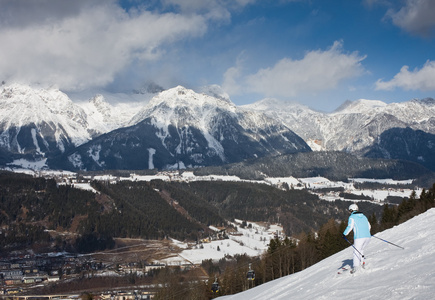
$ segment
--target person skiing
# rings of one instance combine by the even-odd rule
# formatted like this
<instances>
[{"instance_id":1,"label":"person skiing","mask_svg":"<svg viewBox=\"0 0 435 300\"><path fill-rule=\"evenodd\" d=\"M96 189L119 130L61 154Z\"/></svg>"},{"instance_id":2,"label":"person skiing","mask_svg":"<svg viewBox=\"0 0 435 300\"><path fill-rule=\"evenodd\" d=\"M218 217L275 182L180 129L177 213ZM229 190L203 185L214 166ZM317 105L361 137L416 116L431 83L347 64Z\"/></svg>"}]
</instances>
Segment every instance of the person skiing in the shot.
<instances>
[{"instance_id":1,"label":"person skiing","mask_svg":"<svg viewBox=\"0 0 435 300\"><path fill-rule=\"evenodd\" d=\"M349 210L351 213L348 220L348 225L343 234L344 239L353 229L354 233L354 237L353 266L351 272L352 274L356 272L358 268L362 266L364 268L365 264L364 257L364 249L368 244L370 240L371 236L370 230L371 226L367 218L363 213L358 211L358 207L356 204L352 204L349 206Z\"/></svg>"}]
</instances>

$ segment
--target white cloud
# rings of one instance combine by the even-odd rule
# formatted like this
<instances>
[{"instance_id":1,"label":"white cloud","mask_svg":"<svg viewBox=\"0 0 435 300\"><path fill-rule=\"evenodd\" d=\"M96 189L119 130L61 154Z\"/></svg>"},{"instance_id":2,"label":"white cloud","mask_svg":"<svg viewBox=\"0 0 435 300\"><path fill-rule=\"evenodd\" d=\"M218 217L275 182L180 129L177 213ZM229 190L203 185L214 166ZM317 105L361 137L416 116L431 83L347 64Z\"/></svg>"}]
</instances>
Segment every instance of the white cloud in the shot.
<instances>
[{"instance_id":1,"label":"white cloud","mask_svg":"<svg viewBox=\"0 0 435 300\"><path fill-rule=\"evenodd\" d=\"M434 32L435 26L435 19L434 15L435 9L435 1L431 0L406 0L405 5L398 11L396 11L391 9L387 12L386 16L391 18L393 23L397 26L411 33L415 33L420 35L427 36Z\"/></svg>"},{"instance_id":2,"label":"white cloud","mask_svg":"<svg viewBox=\"0 0 435 300\"><path fill-rule=\"evenodd\" d=\"M73 7L70 11L61 13L52 17L38 13L45 9L39 7L34 17L25 10L16 9L22 1L9 1L5 8L10 12L1 12L2 24L0 28L0 40L2 44L0 48L0 80L23 81L28 83L57 84L59 88L67 90L85 88L91 86L102 86L111 82L116 74L137 59L143 62L157 60L164 52L164 46L187 37L201 36L207 29L206 19L198 15L187 16L173 13L160 14L142 10L127 12L114 1L96 1L91 4L80 1L81 7ZM48 11L53 10L52 4L60 1L40 0L39 4L46 7ZM14 22L15 17L23 22Z\"/></svg>"},{"instance_id":3,"label":"white cloud","mask_svg":"<svg viewBox=\"0 0 435 300\"><path fill-rule=\"evenodd\" d=\"M208 19L215 20L230 20L231 15L226 6L221 1L211 0L163 0L164 5L169 6L175 6L179 8L182 13L193 14L197 14L197 13L205 15Z\"/></svg>"},{"instance_id":4,"label":"white cloud","mask_svg":"<svg viewBox=\"0 0 435 300\"><path fill-rule=\"evenodd\" d=\"M244 52L241 52L237 58L236 64L237 65L228 69L227 69L223 76L223 80L222 87L227 93L235 95L239 94L242 92L242 88L239 84L240 79L242 75L243 64L244 60Z\"/></svg>"},{"instance_id":5,"label":"white cloud","mask_svg":"<svg viewBox=\"0 0 435 300\"><path fill-rule=\"evenodd\" d=\"M224 74L223 78L224 77L222 85L223 90L230 94L238 94L241 92L241 88L239 84L237 82L241 75L241 70L237 67L230 67Z\"/></svg>"},{"instance_id":6,"label":"white cloud","mask_svg":"<svg viewBox=\"0 0 435 300\"><path fill-rule=\"evenodd\" d=\"M364 71L361 62L365 57L361 57L356 53L347 54L342 51L342 43L336 41L331 48L325 51L319 50L309 52L300 60L293 60L289 58L284 58L277 62L272 68L260 69L257 73L246 76L241 84L244 91L258 93L270 97L284 97L286 98L298 96L302 94L314 93L335 88L338 84L347 79L361 75ZM237 74L235 71L230 69L230 74Z\"/></svg>"},{"instance_id":7,"label":"white cloud","mask_svg":"<svg viewBox=\"0 0 435 300\"><path fill-rule=\"evenodd\" d=\"M389 6L390 4L389 0L363 0L363 3L366 7L371 8L377 6Z\"/></svg>"},{"instance_id":8,"label":"white cloud","mask_svg":"<svg viewBox=\"0 0 435 300\"><path fill-rule=\"evenodd\" d=\"M206 19L217 21L225 21L229 22L231 18L231 11L241 9L245 7L258 1L259 0L162 0L163 5L171 7L177 7L182 13L199 14L203 15Z\"/></svg>"},{"instance_id":9,"label":"white cloud","mask_svg":"<svg viewBox=\"0 0 435 300\"><path fill-rule=\"evenodd\" d=\"M403 66L398 74L396 74L392 80L388 81L382 81L380 78L376 83L376 90L393 90L396 88L401 88L405 90L410 90L435 91L435 61L427 61L424 65L420 70L416 68L412 71L409 71L409 66Z\"/></svg>"}]
</instances>

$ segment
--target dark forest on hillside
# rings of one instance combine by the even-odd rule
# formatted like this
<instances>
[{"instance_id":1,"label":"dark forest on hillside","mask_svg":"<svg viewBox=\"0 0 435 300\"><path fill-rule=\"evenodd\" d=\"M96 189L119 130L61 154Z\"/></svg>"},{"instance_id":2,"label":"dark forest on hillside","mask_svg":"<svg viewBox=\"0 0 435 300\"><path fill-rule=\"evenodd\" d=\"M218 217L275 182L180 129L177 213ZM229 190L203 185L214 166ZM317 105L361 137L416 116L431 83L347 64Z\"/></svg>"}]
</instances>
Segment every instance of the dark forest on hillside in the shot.
<instances>
[{"instance_id":1,"label":"dark forest on hillside","mask_svg":"<svg viewBox=\"0 0 435 300\"><path fill-rule=\"evenodd\" d=\"M324 201L304 190L283 190L263 184L240 182L167 182L156 180L149 182L121 181L115 184L97 180L91 183L98 193L77 189L70 185L58 184L54 179L36 178L27 175L4 172L0 174L0 224L3 229L0 245L4 251L31 245L34 249L41 248L54 247L59 250L66 250L76 252L89 252L113 247L113 238L118 237L153 239L173 238L194 241L208 235L208 225L221 226L226 225L226 220L238 219L282 224L287 235L294 235L303 231L316 230L331 218L341 220L346 214L347 202L340 201L330 202ZM71 232L71 237L50 237L46 230ZM364 209L379 214L381 210L378 205L363 203Z\"/></svg>"}]
</instances>

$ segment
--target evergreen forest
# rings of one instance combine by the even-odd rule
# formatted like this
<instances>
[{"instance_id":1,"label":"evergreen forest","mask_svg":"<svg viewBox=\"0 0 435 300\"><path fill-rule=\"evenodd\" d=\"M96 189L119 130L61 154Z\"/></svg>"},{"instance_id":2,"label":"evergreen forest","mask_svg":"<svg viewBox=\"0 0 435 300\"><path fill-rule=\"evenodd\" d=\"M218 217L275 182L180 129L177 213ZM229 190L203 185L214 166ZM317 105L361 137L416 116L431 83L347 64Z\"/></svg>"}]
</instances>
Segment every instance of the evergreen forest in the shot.
<instances>
[{"instance_id":1,"label":"evergreen forest","mask_svg":"<svg viewBox=\"0 0 435 300\"><path fill-rule=\"evenodd\" d=\"M170 237L180 240L195 241L209 235L209 226L227 226L227 221L238 219L282 224L286 235L291 236L303 231L307 232L317 230L330 219L341 220L347 215L347 202L339 201L331 202L323 201L305 190L282 189L262 184L243 182L208 181L202 182L167 182L159 180L148 182L133 182L125 179L114 183L103 181L92 181L91 185L97 192L75 188L52 179L7 172L1 172L0 177L0 224L1 228L0 251L8 251L32 246L35 250L51 249L85 253L114 247L114 238L164 239ZM381 209L378 205L365 202L363 208L380 215ZM55 235L60 232L69 234Z\"/></svg>"}]
</instances>

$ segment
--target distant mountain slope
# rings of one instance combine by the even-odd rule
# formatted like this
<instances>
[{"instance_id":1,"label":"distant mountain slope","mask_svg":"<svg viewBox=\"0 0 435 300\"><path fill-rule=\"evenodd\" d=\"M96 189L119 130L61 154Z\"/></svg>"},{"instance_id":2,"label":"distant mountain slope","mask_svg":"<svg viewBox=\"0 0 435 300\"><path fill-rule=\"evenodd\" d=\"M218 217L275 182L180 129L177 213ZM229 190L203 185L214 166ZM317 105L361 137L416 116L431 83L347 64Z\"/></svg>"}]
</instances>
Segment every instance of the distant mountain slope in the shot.
<instances>
[{"instance_id":1,"label":"distant mountain slope","mask_svg":"<svg viewBox=\"0 0 435 300\"><path fill-rule=\"evenodd\" d=\"M340 267L351 264L352 254L352 248L350 247L300 272L271 281L238 294L216 298L222 300L240 300L248 299L255 300L272 299L276 300L299 299L331 299L346 300L350 298L382 300L387 299L432 299L435 292L435 278L434 274L435 262L433 258L435 254L435 209L432 209L402 224L376 235L383 239L404 247L404 250L391 245L377 239L372 238L364 253L367 261L367 269L359 271L353 275L348 274L338 275L337 272Z\"/></svg>"},{"instance_id":2,"label":"distant mountain slope","mask_svg":"<svg viewBox=\"0 0 435 300\"><path fill-rule=\"evenodd\" d=\"M194 174L201 175L213 174L234 175L248 179L257 179L267 177L286 177L291 176L300 178L309 177L322 176L332 180L346 180L349 178L388 178L401 179L418 178L424 176L433 176L432 172L419 164L403 160L375 159L360 157L347 153L336 151L324 151L320 152L312 152L288 154L275 157L266 157L248 161L231 164L220 167L211 167L194 170Z\"/></svg>"},{"instance_id":3,"label":"distant mountain slope","mask_svg":"<svg viewBox=\"0 0 435 300\"><path fill-rule=\"evenodd\" d=\"M152 99L149 104L132 119L132 126L118 129L100 136L57 159L50 162L51 166L58 166L70 169L92 170L111 169L160 169L194 167L198 167L236 162L258 157L278 155L288 153L312 151L307 144L287 127L281 123L261 113L239 109L227 99L214 97L204 94L198 94L182 87L177 87L161 93Z\"/></svg>"},{"instance_id":4,"label":"distant mountain slope","mask_svg":"<svg viewBox=\"0 0 435 300\"><path fill-rule=\"evenodd\" d=\"M36 178L27 175L4 172L0 172L0 193L2 197L0 204L0 228L0 253L19 247L30 249L34 243L37 249L42 244L46 247L53 247L54 241L47 240L48 230L55 234L56 229L61 229L61 233L57 239L72 245L78 234L111 237L133 237L151 239L157 239L169 236L174 238L195 240L207 229L207 225L187 218L169 204L158 191L145 182L122 182L118 184L108 185L98 182L94 183L98 193L75 188L70 185L57 184L54 179ZM212 205L202 199L194 198L198 203L196 209L190 210L191 216L198 216L210 224L218 225L225 221L215 211Z\"/></svg>"},{"instance_id":5,"label":"distant mountain slope","mask_svg":"<svg viewBox=\"0 0 435 300\"><path fill-rule=\"evenodd\" d=\"M364 152L366 157L379 158L404 159L422 164L434 171L435 171L435 135L418 130L414 130L410 128L393 128L383 132L372 146L367 148Z\"/></svg>"},{"instance_id":6,"label":"distant mountain slope","mask_svg":"<svg viewBox=\"0 0 435 300\"><path fill-rule=\"evenodd\" d=\"M381 101L373 100L367 100L347 101L336 111L332 113L325 113L314 111L302 105L280 101L273 99L266 99L253 104L243 106L244 108L263 112L275 118L280 120L306 141L313 150L344 151L362 156L366 155L373 157L390 158L387 153L378 151L375 157L372 149L379 149L379 140L385 132L395 128L418 130L431 134L435 134L435 99L428 98L421 100L412 100L407 102L387 104ZM413 147L410 154L402 155L398 151L391 158L409 160L412 156L419 157L418 152L424 151L428 154L430 148L423 146L425 150ZM406 135L401 137L403 143L415 144L417 138L424 139L417 143L424 146L426 139L431 137L421 135ZM435 171L434 165L429 163L430 159L410 159L421 164ZM405 141L408 137L412 140Z\"/></svg>"},{"instance_id":7,"label":"distant mountain slope","mask_svg":"<svg viewBox=\"0 0 435 300\"><path fill-rule=\"evenodd\" d=\"M128 113L129 107L122 109L116 108L105 101L104 95L96 95L80 105L73 102L65 93L53 88L46 89L18 84L0 86L0 145L6 156L4 161L9 162L14 159L23 158L31 160L57 156L71 149L84 143L101 134L126 125L134 113Z\"/></svg>"},{"instance_id":8,"label":"distant mountain slope","mask_svg":"<svg viewBox=\"0 0 435 300\"><path fill-rule=\"evenodd\" d=\"M63 93L58 90L33 89L29 87L15 84L7 87L3 87L0 93L0 147L6 150L14 157L21 156L40 158L46 155L54 155L90 140L92 136L89 130L86 115L83 110L76 105Z\"/></svg>"},{"instance_id":9,"label":"distant mountain slope","mask_svg":"<svg viewBox=\"0 0 435 300\"><path fill-rule=\"evenodd\" d=\"M314 141L324 150L332 150L354 152L370 146L383 131L393 128L404 128L409 127L415 130L421 130L435 135L435 99L428 98L421 100L412 100L407 102L387 104L381 101L373 100L366 100L348 101L333 113L325 113L314 111L303 105L281 101L274 99L267 99L248 105L242 106L245 108L264 112L282 121L311 145Z\"/></svg>"}]
</instances>

